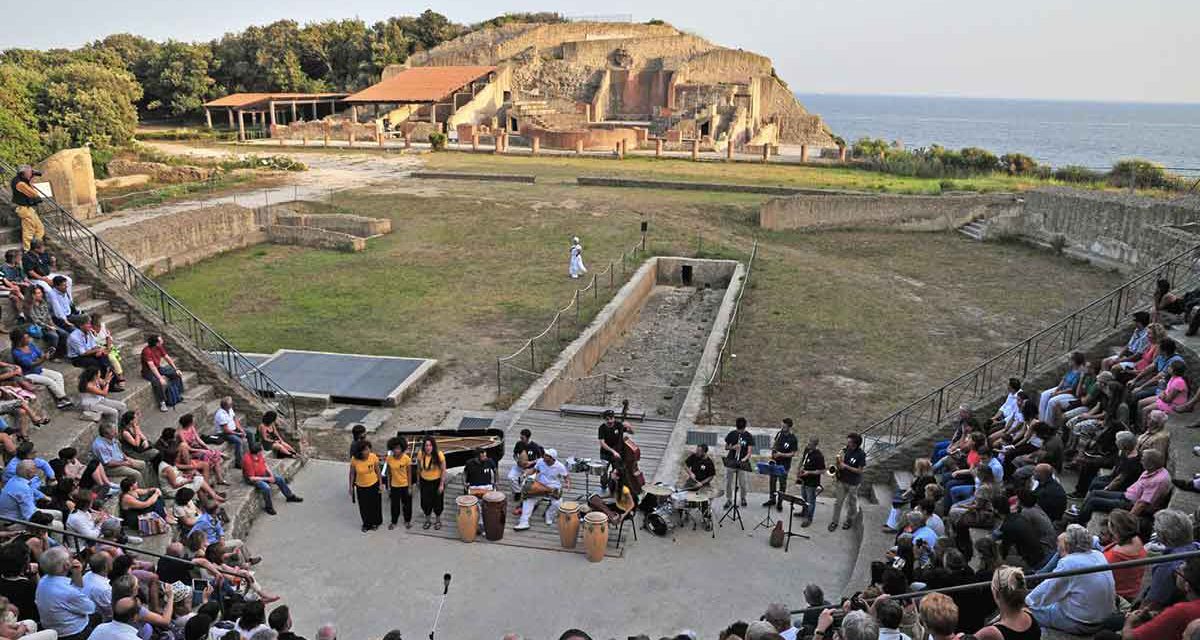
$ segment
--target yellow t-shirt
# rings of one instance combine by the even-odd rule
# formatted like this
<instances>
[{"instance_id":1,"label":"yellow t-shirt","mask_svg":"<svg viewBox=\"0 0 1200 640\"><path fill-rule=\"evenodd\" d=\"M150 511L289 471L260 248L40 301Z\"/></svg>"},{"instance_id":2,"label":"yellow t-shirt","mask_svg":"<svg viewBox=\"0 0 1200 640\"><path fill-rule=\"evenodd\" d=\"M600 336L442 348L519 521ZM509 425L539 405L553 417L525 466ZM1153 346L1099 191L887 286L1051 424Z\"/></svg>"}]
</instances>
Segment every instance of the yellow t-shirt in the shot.
<instances>
[{"instance_id":1,"label":"yellow t-shirt","mask_svg":"<svg viewBox=\"0 0 1200 640\"><path fill-rule=\"evenodd\" d=\"M623 487L620 496L616 502L616 507L622 512L627 512L634 508L635 504L631 493L629 487Z\"/></svg>"},{"instance_id":2,"label":"yellow t-shirt","mask_svg":"<svg viewBox=\"0 0 1200 640\"><path fill-rule=\"evenodd\" d=\"M438 480L442 474L442 468L445 464L445 456L439 450L437 464L430 460L428 461L425 453L422 451L418 453L419 475L421 479L429 481Z\"/></svg>"},{"instance_id":3,"label":"yellow t-shirt","mask_svg":"<svg viewBox=\"0 0 1200 640\"><path fill-rule=\"evenodd\" d=\"M398 459L389 453L386 461L389 480L389 486L398 488L407 487L411 485L410 472L412 461L410 456L406 451Z\"/></svg>"},{"instance_id":4,"label":"yellow t-shirt","mask_svg":"<svg viewBox=\"0 0 1200 640\"><path fill-rule=\"evenodd\" d=\"M379 481L378 468L379 470L379 457L373 452L368 455L366 459L352 458L351 464L355 474L355 485L364 488L376 485Z\"/></svg>"}]
</instances>

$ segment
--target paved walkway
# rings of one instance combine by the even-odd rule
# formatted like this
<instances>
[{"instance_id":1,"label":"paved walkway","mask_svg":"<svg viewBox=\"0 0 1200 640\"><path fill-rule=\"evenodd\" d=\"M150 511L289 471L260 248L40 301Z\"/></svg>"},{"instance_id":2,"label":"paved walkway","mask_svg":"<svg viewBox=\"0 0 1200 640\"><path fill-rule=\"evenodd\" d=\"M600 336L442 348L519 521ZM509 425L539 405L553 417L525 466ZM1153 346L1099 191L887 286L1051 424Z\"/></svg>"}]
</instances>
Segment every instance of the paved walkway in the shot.
<instances>
[{"instance_id":1,"label":"paved walkway","mask_svg":"<svg viewBox=\"0 0 1200 640\"><path fill-rule=\"evenodd\" d=\"M799 606L804 585L813 581L830 593L841 593L859 540L850 533L793 540L789 554L768 546L766 530L752 530L764 510L756 506L745 509L746 532L724 525L715 541L702 531L680 531L674 540L645 535L627 548L624 557L591 565L583 556L479 543L469 544L383 529L370 534L360 534L356 507L348 500L345 464L313 460L291 484L307 501L273 518L259 518L247 542L266 557L256 574L268 589L280 593L290 605L298 634L311 638L320 624L334 621L342 638L379 638L391 628L400 629L406 638L427 637L440 599L442 573L451 572L453 580L436 638L497 640L510 630L529 640L553 640L568 627L580 627L598 638L620 638L645 633L655 638L690 628L709 639L734 620L755 620L772 600ZM751 495L751 505L763 501L762 495Z\"/></svg>"}]
</instances>

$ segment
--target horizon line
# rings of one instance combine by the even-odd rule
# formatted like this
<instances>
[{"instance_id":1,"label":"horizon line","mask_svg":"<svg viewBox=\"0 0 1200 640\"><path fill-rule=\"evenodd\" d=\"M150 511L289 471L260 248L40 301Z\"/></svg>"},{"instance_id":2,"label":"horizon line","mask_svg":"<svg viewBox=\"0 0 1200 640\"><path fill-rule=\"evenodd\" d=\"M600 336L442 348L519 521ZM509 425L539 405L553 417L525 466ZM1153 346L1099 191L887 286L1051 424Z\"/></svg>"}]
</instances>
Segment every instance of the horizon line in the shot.
<instances>
[{"instance_id":1,"label":"horizon line","mask_svg":"<svg viewBox=\"0 0 1200 640\"><path fill-rule=\"evenodd\" d=\"M1200 101L1171 101L1088 98L1015 97L1003 97L957 94L921 93L886 93L843 91L796 91L792 93L797 96L833 96L856 97L913 98L929 98L973 100L1078 103L1137 105L1176 106L1200 107Z\"/></svg>"}]
</instances>

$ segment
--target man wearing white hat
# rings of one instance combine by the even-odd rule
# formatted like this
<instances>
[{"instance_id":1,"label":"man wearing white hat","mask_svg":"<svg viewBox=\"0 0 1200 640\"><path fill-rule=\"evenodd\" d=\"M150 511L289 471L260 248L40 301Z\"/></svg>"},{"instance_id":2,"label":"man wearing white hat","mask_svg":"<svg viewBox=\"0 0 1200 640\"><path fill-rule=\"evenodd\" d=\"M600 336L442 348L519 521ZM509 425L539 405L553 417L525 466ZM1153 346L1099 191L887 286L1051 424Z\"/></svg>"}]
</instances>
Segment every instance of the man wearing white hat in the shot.
<instances>
[{"instance_id":1,"label":"man wearing white hat","mask_svg":"<svg viewBox=\"0 0 1200 640\"><path fill-rule=\"evenodd\" d=\"M534 482L524 499L519 523L513 529L518 531L530 529L529 521L538 501L544 496L549 497L550 503L545 514L545 523L549 526L553 525L557 513L562 490L570 488L570 479L566 467L557 460L557 452L554 448L544 449L543 455L526 474L534 474Z\"/></svg>"},{"instance_id":2,"label":"man wearing white hat","mask_svg":"<svg viewBox=\"0 0 1200 640\"><path fill-rule=\"evenodd\" d=\"M569 270L569 274L571 278L578 278L582 275L587 272L582 256L583 249L579 238L577 236L572 238L570 251Z\"/></svg>"}]
</instances>

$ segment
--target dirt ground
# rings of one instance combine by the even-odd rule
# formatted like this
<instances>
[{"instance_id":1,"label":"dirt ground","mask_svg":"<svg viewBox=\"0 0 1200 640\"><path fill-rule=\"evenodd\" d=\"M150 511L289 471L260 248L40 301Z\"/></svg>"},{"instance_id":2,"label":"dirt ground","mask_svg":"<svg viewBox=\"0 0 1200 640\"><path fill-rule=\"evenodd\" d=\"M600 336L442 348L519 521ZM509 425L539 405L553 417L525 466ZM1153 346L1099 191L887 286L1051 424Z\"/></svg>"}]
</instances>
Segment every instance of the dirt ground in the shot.
<instances>
[{"instance_id":1,"label":"dirt ground","mask_svg":"<svg viewBox=\"0 0 1200 640\"><path fill-rule=\"evenodd\" d=\"M412 179L407 174L414 157L327 152L296 154L307 163L331 161L330 175L357 175L358 167L381 163L357 189L333 193L334 206L345 212L392 218L394 233L370 242L364 254L339 254L295 247L261 246L227 254L170 275L168 288L240 347L253 351L296 348L439 358L440 373L399 410L398 421L414 426L434 424L451 409L484 409L496 401L496 357L516 351L569 301L578 283L566 277L567 241L574 234L583 238L588 266L596 272L639 240L638 223L649 222L649 250L654 254L746 259L755 238L761 245L734 345L737 357L713 398L714 424L730 424L739 414L764 427L791 415L800 430L836 434L867 424L1119 283L1119 276L1026 246L975 242L956 234L861 231L814 233L761 231L754 220L766 196L578 187L558 179L534 185ZM229 287L226 283L244 273L255 273L256 287ZM584 324L608 297L604 288L584 316ZM502 157L493 170L506 171Z\"/></svg>"}]
</instances>

